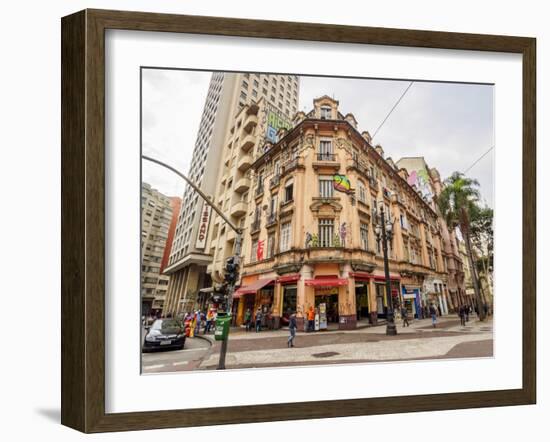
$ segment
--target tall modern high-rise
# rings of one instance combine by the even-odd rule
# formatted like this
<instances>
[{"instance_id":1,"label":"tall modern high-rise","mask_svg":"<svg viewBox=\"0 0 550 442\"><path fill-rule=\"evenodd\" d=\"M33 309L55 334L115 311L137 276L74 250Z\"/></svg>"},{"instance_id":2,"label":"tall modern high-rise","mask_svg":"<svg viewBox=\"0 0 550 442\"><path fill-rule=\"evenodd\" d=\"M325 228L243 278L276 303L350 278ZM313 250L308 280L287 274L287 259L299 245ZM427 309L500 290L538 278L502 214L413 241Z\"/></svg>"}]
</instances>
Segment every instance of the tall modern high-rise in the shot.
<instances>
[{"instance_id":1,"label":"tall modern high-rise","mask_svg":"<svg viewBox=\"0 0 550 442\"><path fill-rule=\"evenodd\" d=\"M218 176L225 157L226 142L230 137L234 143L242 142L243 150L254 152L257 144L274 137L277 127L267 125L249 124L238 129L243 138L234 140L235 119L241 116L245 109L261 100L279 116L287 116L288 121L298 108L299 81L297 76L250 73L219 73L212 74L192 158L188 177L206 194L216 199L218 187ZM179 217L168 265L164 272L171 276L164 312L175 314L194 308L196 304L199 290L212 285L211 279L206 270L213 258L208 243L212 213L210 206L204 203L191 187L187 187L184 193L182 207ZM261 128L270 128L270 133L257 134ZM247 134L252 136L245 145L244 140ZM275 119L284 124L285 118Z\"/></svg>"}]
</instances>

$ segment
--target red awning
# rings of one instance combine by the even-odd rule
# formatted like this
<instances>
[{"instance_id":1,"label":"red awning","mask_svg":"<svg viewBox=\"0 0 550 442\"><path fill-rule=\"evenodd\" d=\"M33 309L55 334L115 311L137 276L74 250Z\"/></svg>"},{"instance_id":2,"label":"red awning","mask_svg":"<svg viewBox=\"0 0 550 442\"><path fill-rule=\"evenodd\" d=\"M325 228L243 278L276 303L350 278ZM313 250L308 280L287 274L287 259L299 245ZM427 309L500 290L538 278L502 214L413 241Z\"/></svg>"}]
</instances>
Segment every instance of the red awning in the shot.
<instances>
[{"instance_id":1,"label":"red awning","mask_svg":"<svg viewBox=\"0 0 550 442\"><path fill-rule=\"evenodd\" d=\"M281 283L294 282L298 281L300 278L300 274L290 274L279 277L277 280L277 282Z\"/></svg>"},{"instance_id":2,"label":"red awning","mask_svg":"<svg viewBox=\"0 0 550 442\"><path fill-rule=\"evenodd\" d=\"M374 278L377 281L385 281L385 276L375 275ZM390 275L390 280L396 281L400 281L400 276Z\"/></svg>"},{"instance_id":3,"label":"red awning","mask_svg":"<svg viewBox=\"0 0 550 442\"><path fill-rule=\"evenodd\" d=\"M354 277L356 281L367 281L374 277L372 274L364 272L353 272L349 275Z\"/></svg>"},{"instance_id":4,"label":"red awning","mask_svg":"<svg viewBox=\"0 0 550 442\"><path fill-rule=\"evenodd\" d=\"M328 287L343 286L348 284L348 280L344 278L332 277L317 277L313 279L305 279L305 285L309 286L320 287Z\"/></svg>"},{"instance_id":5,"label":"red awning","mask_svg":"<svg viewBox=\"0 0 550 442\"><path fill-rule=\"evenodd\" d=\"M233 298L238 298L246 294L255 294L256 292L274 281L271 277L266 279L259 279L251 284L245 287L241 287L233 294Z\"/></svg>"}]
</instances>

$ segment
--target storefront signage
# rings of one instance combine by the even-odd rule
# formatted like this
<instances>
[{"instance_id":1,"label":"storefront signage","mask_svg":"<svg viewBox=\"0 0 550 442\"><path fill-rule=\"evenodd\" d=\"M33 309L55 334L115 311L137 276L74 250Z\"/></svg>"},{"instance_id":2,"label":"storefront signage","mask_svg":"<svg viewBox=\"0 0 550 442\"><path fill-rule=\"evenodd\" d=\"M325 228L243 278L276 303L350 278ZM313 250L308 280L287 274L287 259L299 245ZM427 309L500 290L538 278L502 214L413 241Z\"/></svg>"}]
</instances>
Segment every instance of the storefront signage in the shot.
<instances>
[{"instance_id":1,"label":"storefront signage","mask_svg":"<svg viewBox=\"0 0 550 442\"><path fill-rule=\"evenodd\" d=\"M204 249L206 246L206 241L208 233L209 224L211 216L211 206L203 202L203 206L199 225L195 247L197 249Z\"/></svg>"},{"instance_id":2,"label":"storefront signage","mask_svg":"<svg viewBox=\"0 0 550 442\"><path fill-rule=\"evenodd\" d=\"M257 246L257 260L260 261L263 259L264 250L264 246L265 240L259 240Z\"/></svg>"}]
</instances>

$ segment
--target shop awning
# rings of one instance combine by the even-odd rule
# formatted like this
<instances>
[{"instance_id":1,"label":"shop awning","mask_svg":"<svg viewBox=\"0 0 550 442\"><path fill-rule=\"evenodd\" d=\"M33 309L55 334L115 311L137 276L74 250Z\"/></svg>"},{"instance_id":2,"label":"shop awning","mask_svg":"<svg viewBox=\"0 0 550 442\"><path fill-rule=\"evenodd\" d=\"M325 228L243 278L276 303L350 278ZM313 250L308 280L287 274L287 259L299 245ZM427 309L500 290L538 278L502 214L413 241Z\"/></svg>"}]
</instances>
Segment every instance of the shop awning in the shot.
<instances>
[{"instance_id":1,"label":"shop awning","mask_svg":"<svg viewBox=\"0 0 550 442\"><path fill-rule=\"evenodd\" d=\"M241 287L234 293L233 298L238 298L246 294L255 294L259 290L269 284L274 282L274 278L268 278L264 279L259 279L251 284L247 286Z\"/></svg>"},{"instance_id":2,"label":"shop awning","mask_svg":"<svg viewBox=\"0 0 550 442\"><path fill-rule=\"evenodd\" d=\"M289 275L284 275L278 278L277 281L277 282L281 283L294 282L298 281L300 278L300 274L287 274Z\"/></svg>"},{"instance_id":3,"label":"shop awning","mask_svg":"<svg viewBox=\"0 0 550 442\"><path fill-rule=\"evenodd\" d=\"M324 287L328 287L343 286L348 284L348 280L344 278L332 277L317 277L313 279L305 279L305 286Z\"/></svg>"},{"instance_id":4,"label":"shop awning","mask_svg":"<svg viewBox=\"0 0 550 442\"><path fill-rule=\"evenodd\" d=\"M350 276L354 277L356 281L367 281L374 277L373 276L373 275L369 273L363 272L354 272L350 273Z\"/></svg>"},{"instance_id":5,"label":"shop awning","mask_svg":"<svg viewBox=\"0 0 550 442\"><path fill-rule=\"evenodd\" d=\"M374 275L374 280L377 281L385 281L385 276L381 275ZM402 277L394 275L390 275L390 280L393 281L400 281Z\"/></svg>"}]
</instances>

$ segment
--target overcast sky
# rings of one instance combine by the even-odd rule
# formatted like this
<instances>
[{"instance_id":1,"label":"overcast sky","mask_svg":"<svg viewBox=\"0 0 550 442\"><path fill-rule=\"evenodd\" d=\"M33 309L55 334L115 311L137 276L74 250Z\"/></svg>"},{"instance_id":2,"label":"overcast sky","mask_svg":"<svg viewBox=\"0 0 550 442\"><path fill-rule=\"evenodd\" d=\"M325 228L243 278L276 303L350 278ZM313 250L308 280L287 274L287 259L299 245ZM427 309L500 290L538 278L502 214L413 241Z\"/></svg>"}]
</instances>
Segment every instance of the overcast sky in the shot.
<instances>
[{"instance_id":1,"label":"overcast sky","mask_svg":"<svg viewBox=\"0 0 550 442\"><path fill-rule=\"evenodd\" d=\"M485 85L415 82L377 133L374 142L382 145L386 156L391 156L394 161L407 156L423 156L430 167L438 168L443 179L455 171L465 171L489 149L494 145L494 87ZM166 162L185 172L188 171L210 78L211 72L152 70L143 70L143 152ZM373 135L411 82L404 81L309 77L300 77L300 95L299 108L307 112L313 107L312 100L325 94L338 99L341 113L353 112L358 122L360 131L367 130ZM181 196L185 185L180 178L161 167L143 162L143 180L169 196ZM468 171L467 176L478 179L483 200L493 208L493 177L494 161L494 149Z\"/></svg>"}]
</instances>

